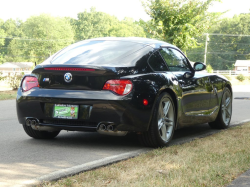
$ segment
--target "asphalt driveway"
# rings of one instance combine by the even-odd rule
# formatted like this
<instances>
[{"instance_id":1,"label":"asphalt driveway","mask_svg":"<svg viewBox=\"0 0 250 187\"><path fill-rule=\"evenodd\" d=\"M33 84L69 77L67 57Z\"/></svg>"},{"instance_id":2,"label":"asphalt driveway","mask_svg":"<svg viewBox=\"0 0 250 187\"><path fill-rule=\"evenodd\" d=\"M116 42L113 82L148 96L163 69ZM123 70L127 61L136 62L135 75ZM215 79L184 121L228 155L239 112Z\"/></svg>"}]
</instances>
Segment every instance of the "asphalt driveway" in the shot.
<instances>
[{"instance_id":1,"label":"asphalt driveway","mask_svg":"<svg viewBox=\"0 0 250 187\"><path fill-rule=\"evenodd\" d=\"M97 167L100 165L105 164L122 159L130 157L149 150L140 145L135 135L131 134L124 137L116 137L101 135L96 133L76 132L62 132L55 140L36 140L27 136L23 130L21 125L19 125L16 117L15 104L15 100L7 100L5 101L0 101L0 130L1 134L0 139L0 186L21 186L29 183L33 183L37 179L49 179L74 173L82 170L91 168L91 166ZM189 141L194 138L204 136L217 130L211 130L207 124L203 124L197 126L178 130L175 133L173 144ZM250 100L233 99L233 109L232 124L245 120L250 119ZM245 88L241 90L238 88L234 90L234 97L250 97L250 92Z\"/></svg>"}]
</instances>

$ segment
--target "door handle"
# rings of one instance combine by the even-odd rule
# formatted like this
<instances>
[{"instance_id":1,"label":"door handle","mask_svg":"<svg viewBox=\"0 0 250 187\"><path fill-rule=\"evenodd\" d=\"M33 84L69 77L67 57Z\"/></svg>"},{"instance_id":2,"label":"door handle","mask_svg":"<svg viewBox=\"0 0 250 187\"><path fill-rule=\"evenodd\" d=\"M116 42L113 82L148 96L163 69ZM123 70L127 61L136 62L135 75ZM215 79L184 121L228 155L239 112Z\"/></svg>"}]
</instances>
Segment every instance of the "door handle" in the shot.
<instances>
[{"instance_id":1,"label":"door handle","mask_svg":"<svg viewBox=\"0 0 250 187\"><path fill-rule=\"evenodd\" d=\"M179 80L179 84L182 86L186 84L185 83L183 80Z\"/></svg>"}]
</instances>

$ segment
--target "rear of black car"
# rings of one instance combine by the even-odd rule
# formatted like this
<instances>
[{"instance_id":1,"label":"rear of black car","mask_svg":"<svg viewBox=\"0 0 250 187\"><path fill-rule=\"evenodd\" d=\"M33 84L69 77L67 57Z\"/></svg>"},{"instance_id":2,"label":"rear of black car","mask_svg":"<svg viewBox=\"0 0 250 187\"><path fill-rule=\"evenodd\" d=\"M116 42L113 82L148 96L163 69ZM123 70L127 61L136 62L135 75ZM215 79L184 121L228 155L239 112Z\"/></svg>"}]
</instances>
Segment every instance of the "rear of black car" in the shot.
<instances>
[{"instance_id":1,"label":"rear of black car","mask_svg":"<svg viewBox=\"0 0 250 187\"><path fill-rule=\"evenodd\" d=\"M50 132L64 130L89 131L97 131L101 133L120 135L126 134L126 131L146 131L149 123L152 106L148 105L143 99L141 95L137 95L136 89L140 89L138 78L141 74L150 72L151 70L147 65L147 60L153 48L143 44L121 41L92 40L88 40L71 45L48 59L33 70L31 75L25 75L18 90L17 97L17 113L19 122L24 125L26 133L28 127L33 130Z\"/></svg>"}]
</instances>

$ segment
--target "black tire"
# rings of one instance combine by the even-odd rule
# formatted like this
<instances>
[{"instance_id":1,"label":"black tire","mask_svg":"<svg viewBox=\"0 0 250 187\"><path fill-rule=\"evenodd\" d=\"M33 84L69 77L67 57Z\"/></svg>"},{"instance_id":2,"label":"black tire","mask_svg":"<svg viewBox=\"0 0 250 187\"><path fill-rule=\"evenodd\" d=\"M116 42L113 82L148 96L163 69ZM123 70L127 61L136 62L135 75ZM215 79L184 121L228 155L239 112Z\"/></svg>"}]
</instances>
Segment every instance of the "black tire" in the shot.
<instances>
[{"instance_id":1,"label":"black tire","mask_svg":"<svg viewBox=\"0 0 250 187\"><path fill-rule=\"evenodd\" d=\"M232 94L230 90L226 87L224 90L222 98L219 112L215 121L214 122L210 122L209 125L212 129L225 129L229 127L231 119L232 113Z\"/></svg>"},{"instance_id":2,"label":"black tire","mask_svg":"<svg viewBox=\"0 0 250 187\"><path fill-rule=\"evenodd\" d=\"M51 132L45 131L40 131L32 129L32 127L31 126L23 125L24 131L25 129L26 134L33 138L38 139L52 139L56 137L60 132L61 131L55 131Z\"/></svg>"},{"instance_id":3,"label":"black tire","mask_svg":"<svg viewBox=\"0 0 250 187\"><path fill-rule=\"evenodd\" d=\"M174 134L176 114L175 113L175 106L172 98L168 93L164 92L159 97L156 102L155 108L154 109L152 118L151 123L147 132L144 132L140 134L138 134L138 138L141 143L145 146L150 147L163 147L168 145L172 138ZM162 133L165 131L167 133ZM165 130L163 129L166 128Z\"/></svg>"}]
</instances>

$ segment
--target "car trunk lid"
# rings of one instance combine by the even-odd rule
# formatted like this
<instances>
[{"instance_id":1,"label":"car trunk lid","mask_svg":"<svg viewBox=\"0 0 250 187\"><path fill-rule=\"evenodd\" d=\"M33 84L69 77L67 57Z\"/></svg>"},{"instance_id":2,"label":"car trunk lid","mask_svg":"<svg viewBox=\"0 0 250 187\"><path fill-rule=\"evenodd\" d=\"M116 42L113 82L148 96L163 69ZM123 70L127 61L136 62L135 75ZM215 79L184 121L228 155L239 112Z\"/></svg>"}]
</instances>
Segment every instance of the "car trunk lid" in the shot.
<instances>
[{"instance_id":1,"label":"car trunk lid","mask_svg":"<svg viewBox=\"0 0 250 187\"><path fill-rule=\"evenodd\" d=\"M63 66L47 65L45 66L39 66L33 70L33 74L37 75L40 88L53 89L60 89L83 90L102 90L103 86L107 80L114 79L118 78L117 74L111 68L107 68L92 66Z\"/></svg>"}]
</instances>

